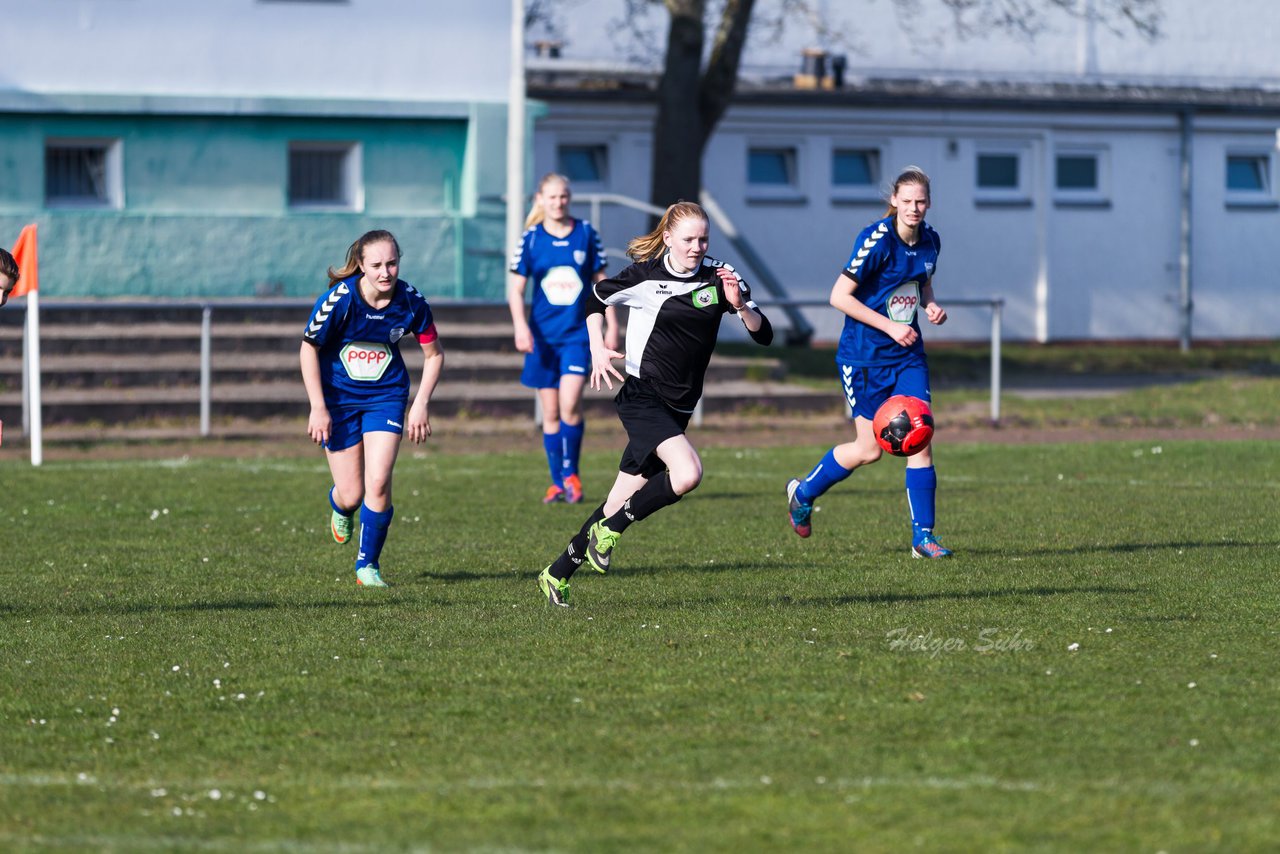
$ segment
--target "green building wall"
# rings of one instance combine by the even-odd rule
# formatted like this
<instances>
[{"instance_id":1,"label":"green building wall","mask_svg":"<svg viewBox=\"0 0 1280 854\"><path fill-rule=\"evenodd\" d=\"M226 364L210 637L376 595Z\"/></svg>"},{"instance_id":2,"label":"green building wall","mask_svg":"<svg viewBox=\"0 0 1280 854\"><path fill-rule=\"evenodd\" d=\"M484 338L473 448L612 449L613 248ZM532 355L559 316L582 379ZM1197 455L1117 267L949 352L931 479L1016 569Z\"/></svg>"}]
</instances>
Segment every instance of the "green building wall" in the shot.
<instances>
[{"instance_id":1,"label":"green building wall","mask_svg":"<svg viewBox=\"0 0 1280 854\"><path fill-rule=\"evenodd\" d=\"M401 276L432 297L497 300L503 297L506 245L501 189L504 180L505 106L475 105L436 110L444 115L342 115L341 105L287 104L280 111L260 110L258 114L163 114L145 105L133 112L127 104L112 103L110 112L79 109L0 111L0 245L11 245L24 224L38 223L42 297L188 297L315 296L327 286L326 267L341 264L352 241L368 229L385 228L396 234L404 253ZM45 206L44 149L47 138L120 139L124 205L118 209L84 209ZM288 143L327 140L359 143L364 203L361 211L310 211L290 209L287 197Z\"/></svg>"}]
</instances>

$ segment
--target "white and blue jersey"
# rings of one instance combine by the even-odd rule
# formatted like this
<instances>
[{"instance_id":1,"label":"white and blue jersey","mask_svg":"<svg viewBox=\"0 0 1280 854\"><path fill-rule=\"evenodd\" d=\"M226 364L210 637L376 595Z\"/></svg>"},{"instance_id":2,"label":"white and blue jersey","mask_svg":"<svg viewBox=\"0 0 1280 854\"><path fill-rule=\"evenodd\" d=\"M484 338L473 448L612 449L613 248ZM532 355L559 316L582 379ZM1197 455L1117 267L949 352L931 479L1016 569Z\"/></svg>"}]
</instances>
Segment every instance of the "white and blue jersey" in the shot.
<instances>
[{"instance_id":1,"label":"white and blue jersey","mask_svg":"<svg viewBox=\"0 0 1280 854\"><path fill-rule=\"evenodd\" d=\"M326 405L331 408L375 405L387 403L407 403L411 381L398 345L403 337L411 336L424 343L435 340L436 335L431 308L424 296L406 282L398 279L392 301L385 308L374 310L360 295L358 282L361 275L357 274L339 282L318 299L303 334L304 340L317 347Z\"/></svg>"},{"instance_id":2,"label":"white and blue jersey","mask_svg":"<svg viewBox=\"0 0 1280 854\"><path fill-rule=\"evenodd\" d=\"M512 258L510 272L525 277L532 285L532 306L528 322L535 341L555 345L588 342L585 320L589 286L595 274L606 267L606 258L598 234L587 220L575 220L572 231L566 237L556 237L548 233L540 222L524 232Z\"/></svg>"},{"instance_id":3,"label":"white and blue jersey","mask_svg":"<svg viewBox=\"0 0 1280 854\"><path fill-rule=\"evenodd\" d=\"M917 331L917 340L909 347L903 347L882 331L846 316L835 360L841 364L859 366L893 365L922 357L924 350L917 316L921 288L929 283L935 272L940 246L939 234L922 221L919 228L919 240L912 246L902 243L891 216L871 224L860 233L843 273L858 282L852 296L865 305L896 322L910 324Z\"/></svg>"}]
</instances>

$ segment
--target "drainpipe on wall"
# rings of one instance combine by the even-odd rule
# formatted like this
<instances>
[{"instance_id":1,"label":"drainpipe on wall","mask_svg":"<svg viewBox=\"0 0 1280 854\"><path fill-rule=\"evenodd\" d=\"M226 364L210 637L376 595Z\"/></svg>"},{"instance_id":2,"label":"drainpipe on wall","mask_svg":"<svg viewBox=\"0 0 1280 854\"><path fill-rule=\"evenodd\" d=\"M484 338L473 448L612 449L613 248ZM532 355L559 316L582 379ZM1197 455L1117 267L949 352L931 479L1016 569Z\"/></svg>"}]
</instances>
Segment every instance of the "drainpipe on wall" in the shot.
<instances>
[{"instance_id":1,"label":"drainpipe on wall","mask_svg":"<svg viewBox=\"0 0 1280 854\"><path fill-rule=\"evenodd\" d=\"M1192 318L1193 306L1191 269L1192 233L1191 229L1192 197L1192 166L1193 110L1184 108L1179 114L1180 146L1180 223L1179 246L1179 303L1180 325L1180 349L1183 353L1190 351L1192 340Z\"/></svg>"}]
</instances>

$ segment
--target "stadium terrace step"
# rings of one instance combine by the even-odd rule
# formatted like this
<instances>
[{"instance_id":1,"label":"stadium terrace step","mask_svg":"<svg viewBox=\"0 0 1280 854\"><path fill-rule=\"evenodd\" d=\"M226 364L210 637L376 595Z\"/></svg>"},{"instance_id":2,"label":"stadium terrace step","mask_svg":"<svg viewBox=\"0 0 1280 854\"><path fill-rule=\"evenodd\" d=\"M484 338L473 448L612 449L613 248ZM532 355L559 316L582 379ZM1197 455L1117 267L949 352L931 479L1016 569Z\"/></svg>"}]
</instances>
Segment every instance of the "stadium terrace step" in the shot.
<instances>
[{"instance_id":1,"label":"stadium terrace step","mask_svg":"<svg viewBox=\"0 0 1280 854\"><path fill-rule=\"evenodd\" d=\"M67 429L76 425L149 424L196 421L199 417L201 304L137 303L67 303L41 309L42 408L44 424ZM215 303L211 316L211 416L215 419L275 419L305 416L306 400L297 365L301 331L310 303L288 302L257 305ZM517 382L524 357L515 350L506 304L458 304L432 303L446 354L446 371L433 402L433 415L440 417L534 418L535 393ZM838 408L840 400L829 391L785 383L785 367L762 350L762 358L714 356L708 371L704 412L827 412ZM21 422L23 311L0 312L0 418L12 426ZM612 391L587 391L584 407L595 416L613 416ZM409 343L402 351L414 375L422 363L421 350Z\"/></svg>"}]
</instances>

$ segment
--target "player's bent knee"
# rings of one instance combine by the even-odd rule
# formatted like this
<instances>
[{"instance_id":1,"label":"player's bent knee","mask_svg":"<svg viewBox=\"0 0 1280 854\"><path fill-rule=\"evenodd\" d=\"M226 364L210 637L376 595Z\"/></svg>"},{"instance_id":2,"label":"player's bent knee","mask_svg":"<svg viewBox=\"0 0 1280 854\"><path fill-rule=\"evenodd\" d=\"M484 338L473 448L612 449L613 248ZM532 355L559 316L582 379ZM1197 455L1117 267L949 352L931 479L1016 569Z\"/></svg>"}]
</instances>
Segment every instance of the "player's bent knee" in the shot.
<instances>
[{"instance_id":1,"label":"player's bent knee","mask_svg":"<svg viewBox=\"0 0 1280 854\"><path fill-rule=\"evenodd\" d=\"M698 487L702 479L702 471L693 471L691 472L670 472L669 476L672 489L676 494L682 496L692 491Z\"/></svg>"}]
</instances>

